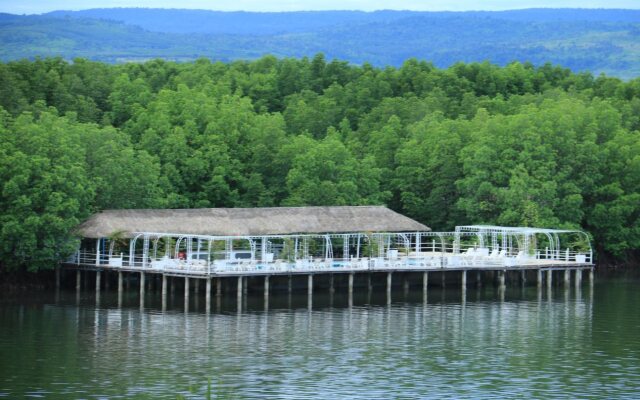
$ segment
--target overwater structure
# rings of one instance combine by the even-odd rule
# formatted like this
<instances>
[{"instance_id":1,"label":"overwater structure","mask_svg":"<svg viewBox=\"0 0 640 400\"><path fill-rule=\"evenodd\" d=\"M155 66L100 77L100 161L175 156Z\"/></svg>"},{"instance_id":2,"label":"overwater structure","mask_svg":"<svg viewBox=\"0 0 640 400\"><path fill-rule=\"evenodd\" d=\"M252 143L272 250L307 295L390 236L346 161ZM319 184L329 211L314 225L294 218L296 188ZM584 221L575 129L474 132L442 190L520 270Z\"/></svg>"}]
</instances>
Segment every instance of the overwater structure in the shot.
<instances>
[{"instance_id":1,"label":"overwater structure","mask_svg":"<svg viewBox=\"0 0 640 400\"><path fill-rule=\"evenodd\" d=\"M77 228L77 234L82 237L80 249L64 266L78 270L78 284L81 270L95 270L98 290L101 271L117 271L121 291L123 273L139 273L143 291L145 274L162 274L162 293L166 295L167 277L185 278L185 292L188 296L189 279L206 279L207 305L211 294L211 280L217 279L216 293L220 293L222 278L237 278L238 300L243 290L243 281L249 276L264 276L265 297L269 292L269 276L307 274L309 296L313 290L313 277L320 274L349 274L349 294L353 291L354 274L386 273L387 292L390 299L393 272L422 272L422 283L426 293L429 272L459 272L464 289L468 271L496 271L500 286L505 284L505 272L536 270L538 285L542 284L543 273L547 273L547 284L551 284L552 270L565 270L565 282L573 270L579 285L583 269L593 272L593 254L588 235L579 230L558 230L526 227L476 226L459 226L452 232L432 232L429 227L384 207L376 206L340 207L217 208L211 209L151 210L108 210L95 214Z\"/></svg>"}]
</instances>

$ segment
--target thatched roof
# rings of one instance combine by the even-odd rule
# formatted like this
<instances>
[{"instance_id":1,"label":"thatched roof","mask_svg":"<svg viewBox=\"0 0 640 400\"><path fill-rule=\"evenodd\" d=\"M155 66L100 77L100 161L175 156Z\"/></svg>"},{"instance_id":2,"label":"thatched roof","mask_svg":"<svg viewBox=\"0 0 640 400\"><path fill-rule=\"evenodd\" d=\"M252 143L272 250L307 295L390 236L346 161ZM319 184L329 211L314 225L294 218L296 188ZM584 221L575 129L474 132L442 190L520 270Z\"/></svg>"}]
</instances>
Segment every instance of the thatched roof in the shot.
<instances>
[{"instance_id":1,"label":"thatched roof","mask_svg":"<svg viewBox=\"0 0 640 400\"><path fill-rule=\"evenodd\" d=\"M345 206L341 207L290 207L268 208L219 208L197 209L147 209L107 210L93 215L76 229L77 234L86 238L110 237L117 232L128 238L135 232L145 232L227 236L254 236L267 235L363 232L405 232L430 231L428 227L382 206Z\"/></svg>"}]
</instances>

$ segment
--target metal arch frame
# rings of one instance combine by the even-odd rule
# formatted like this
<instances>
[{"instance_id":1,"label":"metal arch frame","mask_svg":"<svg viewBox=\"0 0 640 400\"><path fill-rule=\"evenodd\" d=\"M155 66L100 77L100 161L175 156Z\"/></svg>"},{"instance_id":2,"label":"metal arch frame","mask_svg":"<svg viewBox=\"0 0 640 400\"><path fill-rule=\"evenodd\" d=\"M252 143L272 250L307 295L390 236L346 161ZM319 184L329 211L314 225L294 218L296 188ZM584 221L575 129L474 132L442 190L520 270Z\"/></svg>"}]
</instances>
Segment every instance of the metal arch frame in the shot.
<instances>
[{"instance_id":1,"label":"metal arch frame","mask_svg":"<svg viewBox=\"0 0 640 400\"><path fill-rule=\"evenodd\" d=\"M571 229L553 229L543 228L521 227L509 227L486 225L469 225L465 226L457 226L455 229L456 232L471 232L483 230L489 232L499 233L503 235L503 248L505 238L510 240L518 234L529 235L544 234L549 240L550 253L554 259L560 259L560 235L565 234L575 234L584 237L589 250L589 261L591 262L593 258L593 249L589 235L585 232L581 230ZM512 245L507 245L507 247L512 248Z\"/></svg>"},{"instance_id":2,"label":"metal arch frame","mask_svg":"<svg viewBox=\"0 0 640 400\"><path fill-rule=\"evenodd\" d=\"M134 266L135 266L135 253L136 243L137 241L140 237L145 235L145 233L136 233L130 241L129 261L129 265Z\"/></svg>"},{"instance_id":3,"label":"metal arch frame","mask_svg":"<svg viewBox=\"0 0 640 400\"><path fill-rule=\"evenodd\" d=\"M527 251L526 242L537 235L543 235L548 239L551 258L560 260L560 237L564 234L575 234L583 238L588 249L589 262L592 262L593 254L590 237L586 232L578 230L557 230L540 228L476 225L478 226L458 226L453 232L383 232L367 233L361 232L333 234L312 234L240 236L191 235L163 232L136 232L130 240L129 251L129 264L135 267L136 259L137 241L142 237L145 241L142 264L146 267L147 261L149 240L153 241L153 260L158 256L159 241L166 237L165 256L170 256L170 247L174 247L174 257L178 254L183 241L187 241L188 260L193 256L193 239L199 243L197 252L201 252L203 243L207 243L206 247L208 255L207 260L211 263L213 246L216 240L225 241L226 245L225 252L228 261L233 247L233 240L247 240L251 249L252 263L256 261L258 248L257 241L262 241L261 250L264 254L267 250L265 244L271 239L294 239L294 260L309 259L309 239L320 239L324 241L324 256L330 258L334 257L332 239L340 238L344 241L343 257L353 258L351 251L351 238L356 238L355 257L369 256L386 259L387 255L385 251L403 245L407 249L411 249L413 237L417 257L424 249L425 239L431 237L440 240L440 254L449 253L459 254L462 249L461 238L471 236L477 236L480 247L490 246L496 251L501 238L500 249L512 252L516 249ZM363 255L364 238L372 243L378 242L378 254ZM109 257L113 256L113 247L110 243ZM176 237L175 247L168 245ZM515 248L511 242L515 240L518 244ZM431 250L436 251L435 244ZM303 254L300 258L301 246ZM261 260L265 261L263 253ZM454 238L451 243L449 238Z\"/></svg>"}]
</instances>

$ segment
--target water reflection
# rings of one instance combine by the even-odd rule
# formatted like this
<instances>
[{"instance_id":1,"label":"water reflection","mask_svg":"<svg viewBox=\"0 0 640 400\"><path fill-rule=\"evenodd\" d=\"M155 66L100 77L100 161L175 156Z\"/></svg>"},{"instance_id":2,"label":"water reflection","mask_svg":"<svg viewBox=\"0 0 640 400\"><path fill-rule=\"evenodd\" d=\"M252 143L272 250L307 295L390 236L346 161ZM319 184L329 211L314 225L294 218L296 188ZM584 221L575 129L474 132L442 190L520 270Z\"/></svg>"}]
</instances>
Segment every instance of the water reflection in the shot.
<instances>
[{"instance_id":1,"label":"water reflection","mask_svg":"<svg viewBox=\"0 0 640 400\"><path fill-rule=\"evenodd\" d=\"M493 288L490 284L478 289L430 288L426 297L421 288L392 294L403 302L389 302L385 288L355 290L352 296L344 291L316 290L310 299L306 292L275 294L268 298L259 292L240 297L243 305L238 307L235 292L216 297L213 314L194 291L190 297L160 296L151 289L143 297L136 289L120 294L103 289L99 297L87 292L58 292L38 298L4 300L0 305L0 395L11 397L40 394L53 398L84 397L134 397L143 393L155 398L174 398L181 393L189 396L188 387L202 397L209 379L217 396L298 398L310 396L324 398L443 397L511 397L515 392L525 397L610 397L633 396L638 386L640 345L636 335L618 335L629 330L637 332L640 322L636 312L640 297L631 285L612 284L575 290L574 286Z\"/></svg>"}]
</instances>

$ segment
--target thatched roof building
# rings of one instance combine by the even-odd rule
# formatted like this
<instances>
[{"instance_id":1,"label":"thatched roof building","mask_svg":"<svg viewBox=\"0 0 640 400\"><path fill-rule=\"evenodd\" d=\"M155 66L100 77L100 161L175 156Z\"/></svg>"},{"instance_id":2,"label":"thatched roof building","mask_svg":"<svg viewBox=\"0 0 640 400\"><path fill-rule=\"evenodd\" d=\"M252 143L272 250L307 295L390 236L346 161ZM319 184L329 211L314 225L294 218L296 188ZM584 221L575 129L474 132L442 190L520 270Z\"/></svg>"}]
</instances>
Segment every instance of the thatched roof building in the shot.
<instances>
[{"instance_id":1,"label":"thatched roof building","mask_svg":"<svg viewBox=\"0 0 640 400\"><path fill-rule=\"evenodd\" d=\"M382 206L341 206L339 207L288 207L266 208L218 208L196 209L148 209L106 210L93 215L76 229L77 234L86 238L95 238L108 237L118 232L126 237L131 237L133 232L147 232L223 236L248 236L302 234L363 232L405 232L430 231L429 227Z\"/></svg>"}]
</instances>

